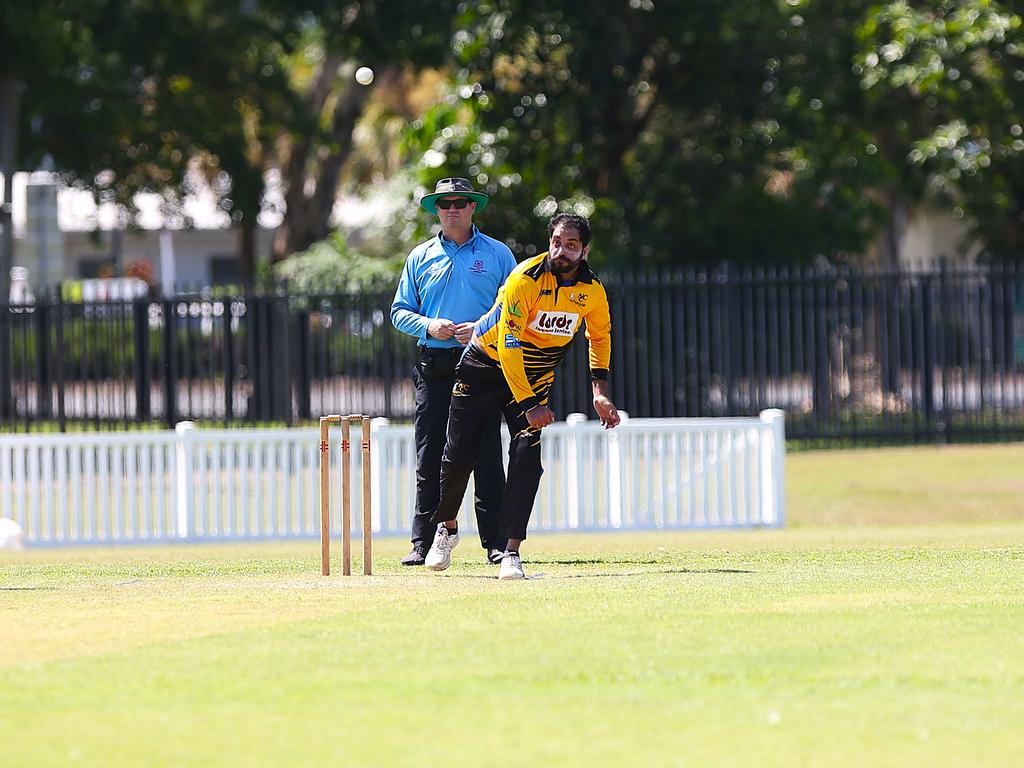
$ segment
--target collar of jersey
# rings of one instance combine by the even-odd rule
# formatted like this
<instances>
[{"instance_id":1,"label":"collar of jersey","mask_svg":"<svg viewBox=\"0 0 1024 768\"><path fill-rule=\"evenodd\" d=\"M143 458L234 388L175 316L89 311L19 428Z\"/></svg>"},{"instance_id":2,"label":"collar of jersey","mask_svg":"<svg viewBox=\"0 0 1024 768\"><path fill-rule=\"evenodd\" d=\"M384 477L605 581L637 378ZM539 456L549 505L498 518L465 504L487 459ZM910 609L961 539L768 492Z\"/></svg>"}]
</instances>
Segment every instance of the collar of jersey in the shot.
<instances>
[{"instance_id":1,"label":"collar of jersey","mask_svg":"<svg viewBox=\"0 0 1024 768\"><path fill-rule=\"evenodd\" d=\"M437 236L439 242L443 247L445 243L451 244L453 246L457 249L473 244L477 239L480 233L475 224L471 226L471 236L466 242L459 245L448 239L443 236L443 231L439 231Z\"/></svg>"},{"instance_id":2,"label":"collar of jersey","mask_svg":"<svg viewBox=\"0 0 1024 768\"><path fill-rule=\"evenodd\" d=\"M542 270L551 274L555 278L558 285L572 285L578 283L592 283L594 275L586 258L582 259L579 270L575 279L568 282L563 282L551 271L548 258L550 253L545 251L542 255Z\"/></svg>"}]
</instances>

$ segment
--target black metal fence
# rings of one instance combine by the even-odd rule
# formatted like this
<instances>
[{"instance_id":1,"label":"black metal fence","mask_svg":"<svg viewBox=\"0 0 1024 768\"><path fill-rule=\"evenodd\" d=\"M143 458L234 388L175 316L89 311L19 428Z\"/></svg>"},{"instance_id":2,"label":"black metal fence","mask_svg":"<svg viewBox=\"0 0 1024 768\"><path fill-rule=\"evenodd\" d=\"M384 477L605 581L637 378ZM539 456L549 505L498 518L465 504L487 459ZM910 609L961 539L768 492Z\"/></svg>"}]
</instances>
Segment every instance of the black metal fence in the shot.
<instances>
[{"instance_id":1,"label":"black metal fence","mask_svg":"<svg viewBox=\"0 0 1024 768\"><path fill-rule=\"evenodd\" d=\"M894 443L1024 438L1024 272L1012 266L898 272L793 269L614 275L606 279L613 315L612 395L618 406L636 417L750 415L772 406L786 410L789 437L834 442ZM365 412L397 419L411 419L414 405L410 375L415 342L390 327L391 287L345 295L218 296L211 292L129 301L73 303L54 297L0 311L0 426L7 430L113 428L139 424L169 425L184 419L227 424L303 422L329 412ZM559 373L552 398L556 413L591 412L585 341L578 337Z\"/></svg>"}]
</instances>

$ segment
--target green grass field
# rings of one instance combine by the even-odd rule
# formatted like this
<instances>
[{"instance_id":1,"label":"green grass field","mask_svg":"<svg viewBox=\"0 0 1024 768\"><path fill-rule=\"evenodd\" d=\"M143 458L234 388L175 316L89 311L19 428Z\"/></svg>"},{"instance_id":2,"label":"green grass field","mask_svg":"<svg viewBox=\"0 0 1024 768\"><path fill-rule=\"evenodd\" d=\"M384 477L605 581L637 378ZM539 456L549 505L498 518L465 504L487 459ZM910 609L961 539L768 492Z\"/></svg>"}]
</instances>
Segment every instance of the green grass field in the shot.
<instances>
[{"instance_id":1,"label":"green grass field","mask_svg":"<svg viewBox=\"0 0 1024 768\"><path fill-rule=\"evenodd\" d=\"M123 765L550 766L822 766L1015 765L1024 756L1024 446L802 453L788 457L789 527L776 531L535 536L523 550L530 581L502 584L467 537L445 575L399 569L405 541L377 541L374 578L319 577L317 543L45 550L0 554L0 764L7 766Z\"/></svg>"}]
</instances>

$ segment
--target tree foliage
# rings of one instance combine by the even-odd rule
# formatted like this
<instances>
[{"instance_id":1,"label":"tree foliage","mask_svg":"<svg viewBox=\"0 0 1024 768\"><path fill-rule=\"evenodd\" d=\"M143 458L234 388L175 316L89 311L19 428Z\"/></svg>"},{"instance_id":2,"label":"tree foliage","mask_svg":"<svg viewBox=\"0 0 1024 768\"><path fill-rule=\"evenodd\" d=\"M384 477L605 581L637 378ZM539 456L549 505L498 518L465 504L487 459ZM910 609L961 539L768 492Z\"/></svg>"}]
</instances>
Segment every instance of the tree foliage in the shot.
<instances>
[{"instance_id":1,"label":"tree foliage","mask_svg":"<svg viewBox=\"0 0 1024 768\"><path fill-rule=\"evenodd\" d=\"M696 0L686 3L620 0L596 7L567 0L482 0L428 13L414 0L354 0L347 2L99 0L4 4L0 40L0 77L23 83L22 155L26 169L47 162L101 199L126 203L140 190L161 192L173 211L188 189L188 169L201 168L242 237L243 272L252 273L252 229L265 202L267 172L278 174L286 217L275 247L278 258L305 249L328 234L339 188L397 172L393 147L415 168L422 191L443 175L468 175L494 197L479 223L524 256L544 247L546 217L562 207L592 215L596 233L594 261L620 265L791 262L855 259L881 232L895 262L901 224L913 207L926 201L962 215L993 256L1017 255L1024 244L1024 92L1024 31L1012 4L990 0L940 0L930 3L866 0ZM357 64L376 70L373 87L358 86L350 75ZM427 109L413 93L438 81L441 96ZM420 236L432 221L419 217Z\"/></svg>"},{"instance_id":2,"label":"tree foliage","mask_svg":"<svg viewBox=\"0 0 1024 768\"><path fill-rule=\"evenodd\" d=\"M331 216L344 175L356 150L356 130L372 103L378 128L389 114L400 113L399 125L404 125L409 115L403 115L404 94L416 78L414 73L437 65L448 58L452 16L442 13L423 13L423 4L414 0L391 0L387 2L313 3L301 46L291 63L292 83L303 109L280 146L280 163L287 215L274 245L277 259L305 249L331 232ZM352 75L357 66L368 66L376 73L372 88L356 83ZM357 167L349 174L364 182L379 177L386 168L377 168L367 174ZM376 143L387 144L388 136L375 136Z\"/></svg>"},{"instance_id":3,"label":"tree foliage","mask_svg":"<svg viewBox=\"0 0 1024 768\"><path fill-rule=\"evenodd\" d=\"M1016 157L1021 122L1017 115L1019 20L998 3L981 0L947 0L918 8L907 2L792 0L765 3L705 2L674 4L636 0L605 5L599 13L575 3L496 0L466 10L453 45L460 62L451 91L433 112L414 124L408 149L421 160L423 185L439 175L470 175L497 197L486 225L524 253L543 246L543 218L560 207L593 214L598 243L594 258L617 264L845 260L858 256L881 231L895 261L901 221L922 201L968 214L994 251L1019 250Z\"/></svg>"},{"instance_id":4,"label":"tree foliage","mask_svg":"<svg viewBox=\"0 0 1024 768\"><path fill-rule=\"evenodd\" d=\"M218 205L240 230L243 273L253 274L252 234L262 205L268 154L278 134L295 119L295 106L281 63L282 54L294 42L295 21L282 16L225 0L192 0L185 2L86 0L58 2L44 0L35 7L36 20L14 19L14 30L32 29L43 45L22 45L4 65L23 82L24 99L20 154L23 168L51 164L68 183L91 190L99 202L119 202L132 216L136 192L161 192L173 214L189 189L186 182L188 168L200 168L218 194Z\"/></svg>"},{"instance_id":5,"label":"tree foliage","mask_svg":"<svg viewBox=\"0 0 1024 768\"><path fill-rule=\"evenodd\" d=\"M336 233L316 243L306 251L294 254L290 258L275 265L273 269L276 282L287 284L289 290L299 294L332 294L354 291L371 284L392 284L402 265L391 260L367 258L349 248L342 235Z\"/></svg>"},{"instance_id":6,"label":"tree foliage","mask_svg":"<svg viewBox=\"0 0 1024 768\"><path fill-rule=\"evenodd\" d=\"M574 3L535 3L506 0L467 11L465 32L454 41L461 64L453 94L416 127L429 166L441 164L423 175L469 173L498 197L488 225L527 253L543 241L543 219L556 209L570 207L593 215L600 245L594 259L620 264L662 264L717 261L800 261L862 249L870 232L874 205L823 182L821 168L810 164L787 121L796 106L776 93L777 71L807 57L801 38L788 37L793 15L786 4L697 2L684 5L646 2L613 3L599 13Z\"/></svg>"},{"instance_id":7,"label":"tree foliage","mask_svg":"<svg viewBox=\"0 0 1024 768\"><path fill-rule=\"evenodd\" d=\"M24 85L22 168L51 164L69 183L92 191L99 202L119 202L132 216L134 195L145 190L163 194L170 214L181 213L181 199L191 191L189 171L199 170L216 195L217 203L238 230L242 274L250 281L254 273L253 233L265 200L267 171L276 170L285 199L285 221L277 244L280 257L302 249L331 232L330 220L344 167L353 149L353 133L372 90L355 84L351 76L355 61L376 67L380 84L400 83L404 66L425 67L446 53L450 16L424 13L415 2L281 2L239 3L235 0L192 0L188 2L85 0L70 3L46 0L29 10L6 8L5 30L33 30L27 41L12 36L0 73L12 70Z\"/></svg>"},{"instance_id":8,"label":"tree foliage","mask_svg":"<svg viewBox=\"0 0 1024 768\"><path fill-rule=\"evenodd\" d=\"M927 176L929 191L947 201L956 216L964 217L990 258L1019 258L1024 251L1024 57L1024 25L1011 4L977 0L943 0L920 8L901 1L871 8L862 29L862 46L854 69L865 92L898 103L903 122L914 126L907 136L906 161Z\"/></svg>"}]
</instances>

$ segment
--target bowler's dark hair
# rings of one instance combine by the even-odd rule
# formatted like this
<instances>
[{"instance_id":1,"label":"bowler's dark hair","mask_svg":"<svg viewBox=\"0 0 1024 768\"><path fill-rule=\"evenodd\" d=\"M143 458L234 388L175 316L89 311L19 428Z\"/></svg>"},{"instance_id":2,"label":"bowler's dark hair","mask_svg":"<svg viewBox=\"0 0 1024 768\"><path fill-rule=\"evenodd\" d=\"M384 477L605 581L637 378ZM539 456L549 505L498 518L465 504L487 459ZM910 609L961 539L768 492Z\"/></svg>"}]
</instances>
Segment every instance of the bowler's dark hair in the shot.
<instances>
[{"instance_id":1,"label":"bowler's dark hair","mask_svg":"<svg viewBox=\"0 0 1024 768\"><path fill-rule=\"evenodd\" d=\"M555 228L560 224L574 227L579 233L581 242L583 246L587 246L591 239L591 230L589 222L586 217L578 214L566 212L561 212L554 215L549 222L549 236L553 233Z\"/></svg>"}]
</instances>

